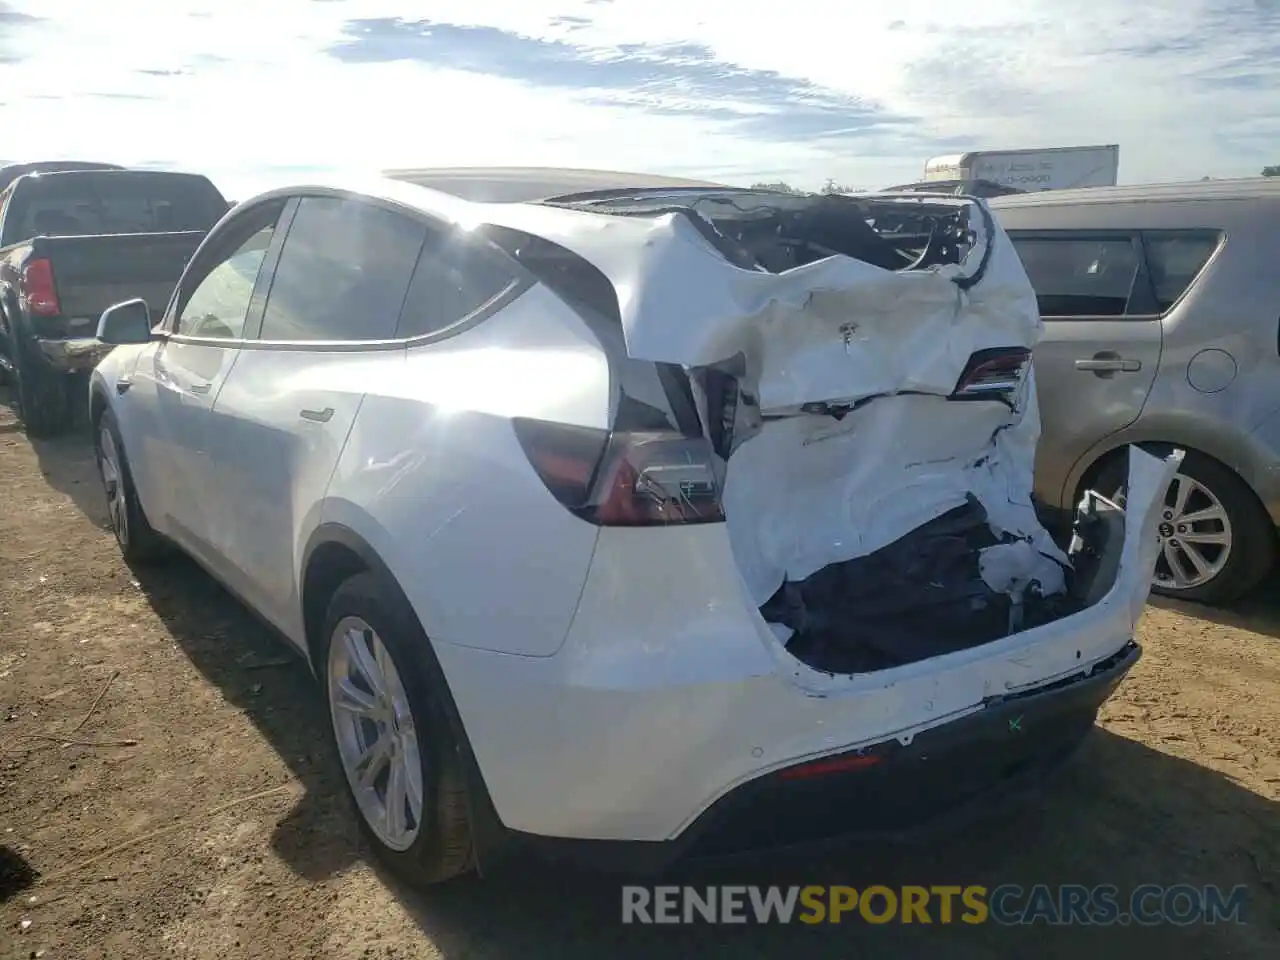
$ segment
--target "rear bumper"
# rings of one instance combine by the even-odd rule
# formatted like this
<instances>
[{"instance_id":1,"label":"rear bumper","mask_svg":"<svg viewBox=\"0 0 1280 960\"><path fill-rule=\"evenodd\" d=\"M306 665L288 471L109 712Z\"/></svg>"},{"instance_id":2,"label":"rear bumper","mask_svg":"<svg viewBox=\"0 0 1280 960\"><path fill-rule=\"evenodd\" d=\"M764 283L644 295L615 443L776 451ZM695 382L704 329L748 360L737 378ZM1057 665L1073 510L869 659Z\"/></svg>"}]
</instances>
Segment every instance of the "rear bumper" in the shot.
<instances>
[{"instance_id":1,"label":"rear bumper","mask_svg":"<svg viewBox=\"0 0 1280 960\"><path fill-rule=\"evenodd\" d=\"M894 741L906 745L927 740L1002 701L1089 676L1129 647L1147 596L1155 557L1158 507L1177 461L1162 461L1137 450L1131 452L1129 516L1112 586L1096 603L1077 614L994 642L873 673L834 675L812 670L786 652L750 603L720 524L610 531L597 540L592 567L565 643L552 657L517 656L442 642L434 643L485 791L503 828L534 836L589 841L676 842L720 802L789 768Z\"/></svg>"},{"instance_id":2,"label":"rear bumper","mask_svg":"<svg viewBox=\"0 0 1280 960\"><path fill-rule=\"evenodd\" d=\"M521 849L591 867L643 873L660 871L678 862L719 862L769 851L792 850L843 842L919 839L989 817L1025 789L1037 785L1075 752L1092 728L1099 708L1140 657L1140 647L1131 642L1084 674L1025 693L987 698L979 712L922 733L905 745L895 739L809 765L786 768L743 785L723 796L676 838L659 843L567 840L516 834Z\"/></svg>"},{"instance_id":3,"label":"rear bumper","mask_svg":"<svg viewBox=\"0 0 1280 960\"><path fill-rule=\"evenodd\" d=\"M35 342L44 361L53 371L61 373L72 373L92 370L102 358L111 351L112 346L103 343L95 338L70 338L68 339L39 339Z\"/></svg>"}]
</instances>

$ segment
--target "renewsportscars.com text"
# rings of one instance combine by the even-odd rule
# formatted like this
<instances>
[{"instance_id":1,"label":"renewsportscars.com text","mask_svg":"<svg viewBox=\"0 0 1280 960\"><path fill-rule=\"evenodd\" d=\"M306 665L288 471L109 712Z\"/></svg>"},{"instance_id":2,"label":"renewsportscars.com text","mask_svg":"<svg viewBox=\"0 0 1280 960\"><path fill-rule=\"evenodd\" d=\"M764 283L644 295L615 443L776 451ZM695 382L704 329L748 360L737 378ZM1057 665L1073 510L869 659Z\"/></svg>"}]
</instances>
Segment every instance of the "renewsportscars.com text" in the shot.
<instances>
[{"instance_id":1,"label":"renewsportscars.com text","mask_svg":"<svg viewBox=\"0 0 1280 960\"><path fill-rule=\"evenodd\" d=\"M1009 884L990 888L978 885L887 886L873 885L860 889L849 886L721 886L717 887L629 886L622 887L622 920L624 924L856 923L1045 925L1140 926L1242 923L1248 888L1241 886L1225 889L1214 886L1146 884L1124 892L1112 885L1036 885L1028 887Z\"/></svg>"}]
</instances>

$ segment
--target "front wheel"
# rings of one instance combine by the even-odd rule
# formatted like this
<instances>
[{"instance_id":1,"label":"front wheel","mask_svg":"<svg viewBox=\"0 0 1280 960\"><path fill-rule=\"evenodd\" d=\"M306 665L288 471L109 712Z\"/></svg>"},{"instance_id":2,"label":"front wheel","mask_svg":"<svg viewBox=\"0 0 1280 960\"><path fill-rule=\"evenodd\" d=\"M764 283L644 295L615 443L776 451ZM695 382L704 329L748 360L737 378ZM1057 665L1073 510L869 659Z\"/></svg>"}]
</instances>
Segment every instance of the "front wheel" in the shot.
<instances>
[{"instance_id":1,"label":"front wheel","mask_svg":"<svg viewBox=\"0 0 1280 960\"><path fill-rule=\"evenodd\" d=\"M114 415L107 409L97 421L94 440L96 461L107 504L108 522L127 563L146 563L164 554L167 544L148 522L137 496Z\"/></svg>"},{"instance_id":2,"label":"front wheel","mask_svg":"<svg viewBox=\"0 0 1280 960\"><path fill-rule=\"evenodd\" d=\"M324 626L322 659L326 699L336 750L363 831L382 860L409 882L418 886L430 885L470 871L475 864L465 783L446 713L421 663L423 645L429 643L408 603L373 575L363 572L340 585L330 602Z\"/></svg>"},{"instance_id":3,"label":"front wheel","mask_svg":"<svg viewBox=\"0 0 1280 960\"><path fill-rule=\"evenodd\" d=\"M1171 482L1161 511L1158 532L1160 548L1152 584L1153 592L1169 597L1218 605L1233 602L1257 585L1273 569L1277 540L1273 523L1251 490L1233 472L1207 456L1189 450ZM1125 493L1123 471L1126 458L1120 458L1099 485L1123 503Z\"/></svg>"}]
</instances>

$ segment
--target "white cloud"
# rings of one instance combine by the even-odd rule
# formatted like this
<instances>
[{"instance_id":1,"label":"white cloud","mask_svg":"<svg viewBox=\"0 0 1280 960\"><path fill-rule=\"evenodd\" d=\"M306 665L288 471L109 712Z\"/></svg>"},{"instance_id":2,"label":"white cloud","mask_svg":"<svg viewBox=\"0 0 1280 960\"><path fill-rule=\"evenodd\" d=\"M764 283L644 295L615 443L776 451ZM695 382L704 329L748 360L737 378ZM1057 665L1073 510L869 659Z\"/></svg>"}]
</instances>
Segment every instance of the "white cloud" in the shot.
<instances>
[{"instance_id":1,"label":"white cloud","mask_svg":"<svg viewBox=\"0 0 1280 960\"><path fill-rule=\"evenodd\" d=\"M967 146L1002 147L1119 142L1126 180L1253 174L1265 163L1280 162L1280 122L1272 92L1280 85L1280 3L1275 0L1179 0L1158 6L1123 0L1079 10L1041 0L1001 0L945 5L917 0L793 3L701 0L435 0L412 15L403 0L17 0L0 5L0 112L8 160L59 156L159 163L209 172L232 196L322 169L474 164L587 166L699 175L737 182L781 177L812 187L829 177L870 187L916 177L928 155ZM430 39L374 22L361 31L350 22L429 17L438 26Z\"/></svg>"}]
</instances>

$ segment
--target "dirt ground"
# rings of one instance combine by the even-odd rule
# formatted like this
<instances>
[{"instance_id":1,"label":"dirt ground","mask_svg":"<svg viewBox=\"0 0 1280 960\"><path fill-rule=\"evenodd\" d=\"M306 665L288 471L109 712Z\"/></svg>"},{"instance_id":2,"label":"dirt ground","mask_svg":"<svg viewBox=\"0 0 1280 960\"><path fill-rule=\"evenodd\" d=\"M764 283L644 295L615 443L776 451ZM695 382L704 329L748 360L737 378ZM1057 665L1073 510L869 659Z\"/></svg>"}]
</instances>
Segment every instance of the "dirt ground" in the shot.
<instances>
[{"instance_id":1,"label":"dirt ground","mask_svg":"<svg viewBox=\"0 0 1280 960\"><path fill-rule=\"evenodd\" d=\"M1089 745L1048 791L1012 817L936 846L832 853L816 860L763 862L696 878L699 883L818 884L1066 883L1248 885L1245 925L1086 928L922 926L623 927L618 880L529 865L420 894L404 889L372 864L356 833L307 674L273 637L203 574L181 559L143 577L123 566L108 531L85 436L33 444L0 406L0 873L0 957L444 957L450 960L631 957L878 957L1046 958L1132 956L1135 947L1163 949L1178 957L1280 957L1280 605L1274 585L1230 615L1192 608L1149 608L1139 629L1146 656L1105 709Z\"/></svg>"}]
</instances>

